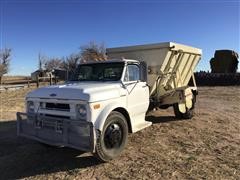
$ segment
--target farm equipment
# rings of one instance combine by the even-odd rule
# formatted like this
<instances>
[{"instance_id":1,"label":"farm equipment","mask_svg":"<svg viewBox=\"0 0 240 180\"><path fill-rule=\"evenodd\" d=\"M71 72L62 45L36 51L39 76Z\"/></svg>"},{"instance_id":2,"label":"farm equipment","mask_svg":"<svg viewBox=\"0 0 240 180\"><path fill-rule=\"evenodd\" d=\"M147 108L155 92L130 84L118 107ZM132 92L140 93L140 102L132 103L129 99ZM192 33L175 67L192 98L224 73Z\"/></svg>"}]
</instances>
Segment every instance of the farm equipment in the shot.
<instances>
[{"instance_id":1,"label":"farm equipment","mask_svg":"<svg viewBox=\"0 0 240 180\"><path fill-rule=\"evenodd\" d=\"M210 60L211 70L212 73L235 73L237 72L238 64L238 54L235 52L231 50L216 50L213 58Z\"/></svg>"},{"instance_id":2,"label":"farm equipment","mask_svg":"<svg viewBox=\"0 0 240 180\"><path fill-rule=\"evenodd\" d=\"M62 85L58 85L40 88L29 93L26 98L26 113L17 112L17 131L19 136L23 136L50 145L71 147L76 149L93 152L97 157L103 161L108 161L117 157L123 150L127 143L127 139L128 133L134 133L153 124L145 119L147 111L157 107L164 108L173 106L176 117L188 119L193 116L194 105L196 101L197 89L193 73L196 66L201 57L202 51L196 48L171 42L164 43L124 47L112 48L107 49L107 55L112 60L104 61L83 63L77 68L75 73L69 81ZM193 88L187 85L192 77L194 84Z\"/></svg>"}]
</instances>

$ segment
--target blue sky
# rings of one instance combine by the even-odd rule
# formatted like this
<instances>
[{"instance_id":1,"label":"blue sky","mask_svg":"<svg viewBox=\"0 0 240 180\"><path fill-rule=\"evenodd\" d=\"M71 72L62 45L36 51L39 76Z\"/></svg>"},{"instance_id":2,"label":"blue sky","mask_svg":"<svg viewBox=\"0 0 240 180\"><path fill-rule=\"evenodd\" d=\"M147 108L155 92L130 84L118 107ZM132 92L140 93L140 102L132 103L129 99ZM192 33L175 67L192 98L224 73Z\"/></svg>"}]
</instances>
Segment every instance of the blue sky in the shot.
<instances>
[{"instance_id":1,"label":"blue sky","mask_svg":"<svg viewBox=\"0 0 240 180\"><path fill-rule=\"evenodd\" d=\"M109 1L65 0L0 0L0 14L1 48L7 47L12 48L13 52L10 70L10 74L15 75L28 75L37 68L39 51L46 56L62 57L78 51L80 46L84 45L91 41L95 41L99 43L104 42L107 47L111 47L140 44L172 41L198 47L203 49L203 54L202 59L196 70L210 70L209 61L216 49L231 49L240 52L240 0L192 0L174 1L161 0L157 1L153 0L135 0L130 1L124 0Z\"/></svg>"}]
</instances>

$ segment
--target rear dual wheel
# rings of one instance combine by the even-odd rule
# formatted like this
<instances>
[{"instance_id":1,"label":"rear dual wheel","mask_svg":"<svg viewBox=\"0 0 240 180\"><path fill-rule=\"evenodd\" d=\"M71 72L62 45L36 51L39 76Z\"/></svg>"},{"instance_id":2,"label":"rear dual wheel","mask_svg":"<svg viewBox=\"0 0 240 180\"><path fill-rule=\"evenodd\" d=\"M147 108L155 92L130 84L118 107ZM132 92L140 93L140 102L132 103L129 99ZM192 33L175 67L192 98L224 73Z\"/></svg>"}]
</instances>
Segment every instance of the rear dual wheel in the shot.
<instances>
[{"instance_id":1,"label":"rear dual wheel","mask_svg":"<svg viewBox=\"0 0 240 180\"><path fill-rule=\"evenodd\" d=\"M107 118L102 131L97 140L96 147L96 152L95 154L101 161L106 162L111 160L115 158L120 155L127 143L128 127L126 120L126 119L121 113L113 111Z\"/></svg>"},{"instance_id":2,"label":"rear dual wheel","mask_svg":"<svg viewBox=\"0 0 240 180\"><path fill-rule=\"evenodd\" d=\"M196 95L193 94L192 105L192 107L190 109L186 107L186 112L184 113L180 112L178 103L174 104L173 106L175 117L179 119L190 119L192 118L194 114L194 110L196 101Z\"/></svg>"}]
</instances>

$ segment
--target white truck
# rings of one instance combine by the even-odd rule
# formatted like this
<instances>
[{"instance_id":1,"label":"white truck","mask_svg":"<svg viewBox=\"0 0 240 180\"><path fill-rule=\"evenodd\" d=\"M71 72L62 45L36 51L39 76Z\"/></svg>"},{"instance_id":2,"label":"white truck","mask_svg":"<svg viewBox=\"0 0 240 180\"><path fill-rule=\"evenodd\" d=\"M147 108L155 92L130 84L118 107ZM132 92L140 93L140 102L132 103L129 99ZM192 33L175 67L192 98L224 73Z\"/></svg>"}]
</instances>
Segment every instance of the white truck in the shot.
<instances>
[{"instance_id":1,"label":"white truck","mask_svg":"<svg viewBox=\"0 0 240 180\"><path fill-rule=\"evenodd\" d=\"M99 159L105 162L117 157L123 150L127 142L128 133L134 133L153 124L145 119L147 111L156 108L165 108L173 106L174 111L177 118L191 118L193 114L194 105L196 101L197 89L193 73L194 69L201 57L202 51L196 48L171 42L163 43L133 46L106 49L109 60L97 62L90 62L79 65L73 77L63 85L57 85L40 88L29 93L26 97L26 113L17 112L17 134L49 145L58 146L64 146L94 153ZM187 85L192 77L193 87Z\"/></svg>"}]
</instances>

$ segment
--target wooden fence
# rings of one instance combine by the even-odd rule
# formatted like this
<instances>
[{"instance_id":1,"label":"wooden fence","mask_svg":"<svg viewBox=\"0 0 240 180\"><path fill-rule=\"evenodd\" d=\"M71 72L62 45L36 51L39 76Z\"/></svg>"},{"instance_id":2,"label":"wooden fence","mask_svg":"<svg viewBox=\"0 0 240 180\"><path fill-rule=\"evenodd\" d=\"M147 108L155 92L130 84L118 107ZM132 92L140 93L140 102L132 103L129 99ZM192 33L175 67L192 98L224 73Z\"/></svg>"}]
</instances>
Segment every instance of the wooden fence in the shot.
<instances>
[{"instance_id":1,"label":"wooden fence","mask_svg":"<svg viewBox=\"0 0 240 180\"><path fill-rule=\"evenodd\" d=\"M36 81L32 80L29 78L22 78L14 79L16 78L7 79L2 82L4 83L0 85L0 91L11 90L15 90L24 88L28 87L28 88L33 85L36 85L37 89L42 83L45 85L51 85L56 84L62 79L60 79L57 77L55 77L50 74L50 76L43 77L37 76L37 80Z\"/></svg>"}]
</instances>

